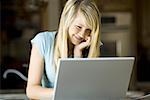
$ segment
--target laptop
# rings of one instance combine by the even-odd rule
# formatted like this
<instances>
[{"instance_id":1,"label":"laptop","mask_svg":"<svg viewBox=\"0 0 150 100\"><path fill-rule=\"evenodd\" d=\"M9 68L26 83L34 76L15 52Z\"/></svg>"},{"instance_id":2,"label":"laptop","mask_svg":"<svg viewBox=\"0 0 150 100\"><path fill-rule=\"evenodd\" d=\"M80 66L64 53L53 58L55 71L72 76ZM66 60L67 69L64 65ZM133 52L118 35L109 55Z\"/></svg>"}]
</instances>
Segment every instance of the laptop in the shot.
<instances>
[{"instance_id":1,"label":"laptop","mask_svg":"<svg viewBox=\"0 0 150 100\"><path fill-rule=\"evenodd\" d=\"M134 57L108 57L104 58L70 58L60 59L59 62L59 66L58 70L56 74L56 79L54 89L54 96L53 100L118 100L122 99L126 97L126 92L127 92L134 63Z\"/></svg>"}]
</instances>

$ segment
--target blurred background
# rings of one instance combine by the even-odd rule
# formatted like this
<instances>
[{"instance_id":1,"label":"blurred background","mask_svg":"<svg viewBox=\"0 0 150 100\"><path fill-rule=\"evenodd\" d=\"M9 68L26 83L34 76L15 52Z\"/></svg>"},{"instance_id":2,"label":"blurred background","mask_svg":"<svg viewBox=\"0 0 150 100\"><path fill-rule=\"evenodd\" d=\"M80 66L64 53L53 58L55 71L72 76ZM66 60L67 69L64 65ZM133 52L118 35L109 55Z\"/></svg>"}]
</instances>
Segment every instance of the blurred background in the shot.
<instances>
[{"instance_id":1,"label":"blurred background","mask_svg":"<svg viewBox=\"0 0 150 100\"><path fill-rule=\"evenodd\" d=\"M45 31L50 31L57 30L60 16L65 3L68 0L0 0L0 60L0 95L9 94L24 94L27 80L28 67L31 47L30 41L38 32ZM102 24L101 39L104 45L101 48L101 56L106 57L135 56L136 59L130 84L129 90L138 91L150 92L150 23L150 0L95 0L102 14L101 20Z\"/></svg>"}]
</instances>

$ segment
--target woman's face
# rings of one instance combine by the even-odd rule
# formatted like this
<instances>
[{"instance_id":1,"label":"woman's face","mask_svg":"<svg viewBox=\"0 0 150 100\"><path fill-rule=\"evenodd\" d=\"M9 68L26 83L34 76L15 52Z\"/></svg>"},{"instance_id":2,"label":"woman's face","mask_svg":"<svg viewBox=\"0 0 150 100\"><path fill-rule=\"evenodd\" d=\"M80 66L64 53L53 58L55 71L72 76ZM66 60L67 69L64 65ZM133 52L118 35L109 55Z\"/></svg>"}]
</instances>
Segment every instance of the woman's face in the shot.
<instances>
[{"instance_id":1,"label":"woman's face","mask_svg":"<svg viewBox=\"0 0 150 100\"><path fill-rule=\"evenodd\" d=\"M77 45L84 41L86 41L89 36L90 38L91 30L87 24L86 25L85 17L80 13L78 13L76 17L72 23L69 28L69 39L73 45Z\"/></svg>"}]
</instances>

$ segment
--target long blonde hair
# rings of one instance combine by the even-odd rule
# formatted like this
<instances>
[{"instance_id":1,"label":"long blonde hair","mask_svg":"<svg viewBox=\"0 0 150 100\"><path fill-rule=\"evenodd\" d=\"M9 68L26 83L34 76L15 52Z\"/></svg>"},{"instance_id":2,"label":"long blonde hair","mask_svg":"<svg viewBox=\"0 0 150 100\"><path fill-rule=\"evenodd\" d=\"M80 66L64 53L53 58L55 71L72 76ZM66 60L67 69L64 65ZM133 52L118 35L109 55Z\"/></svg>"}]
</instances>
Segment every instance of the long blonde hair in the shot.
<instances>
[{"instance_id":1,"label":"long blonde hair","mask_svg":"<svg viewBox=\"0 0 150 100\"><path fill-rule=\"evenodd\" d=\"M94 57L98 57L100 54L100 49L99 51L100 43L100 22L101 16L99 11L94 1L92 0L68 0L63 10L61 17L58 31L55 46L54 55L54 59L56 67L57 67L59 57L60 58L67 58L68 56L68 42L67 44L68 36L68 31L69 27L76 17L78 11L83 14L87 22L91 27L92 28L91 33L92 38L91 40L91 44L89 50L88 56L89 58Z\"/></svg>"}]
</instances>

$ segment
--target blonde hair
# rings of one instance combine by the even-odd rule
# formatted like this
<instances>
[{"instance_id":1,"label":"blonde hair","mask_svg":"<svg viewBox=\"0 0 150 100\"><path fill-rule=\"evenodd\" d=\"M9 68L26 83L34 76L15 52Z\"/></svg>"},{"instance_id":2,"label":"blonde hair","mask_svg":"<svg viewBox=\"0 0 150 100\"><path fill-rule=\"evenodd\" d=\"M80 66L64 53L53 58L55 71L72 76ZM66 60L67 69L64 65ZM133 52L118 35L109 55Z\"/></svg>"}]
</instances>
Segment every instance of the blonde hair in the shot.
<instances>
[{"instance_id":1,"label":"blonde hair","mask_svg":"<svg viewBox=\"0 0 150 100\"><path fill-rule=\"evenodd\" d=\"M90 0L68 0L63 10L61 17L58 31L55 46L54 55L54 59L56 67L57 67L59 57L60 58L67 58L68 56L68 42L67 44L68 36L68 31L69 27L76 17L78 11L82 14L83 14L85 18L87 23L91 28L91 37L92 35L91 44L89 50L88 56L89 58L93 57L97 57L101 54L99 52L101 51L99 50L100 44L100 18L101 16L99 11L94 1Z\"/></svg>"}]
</instances>

